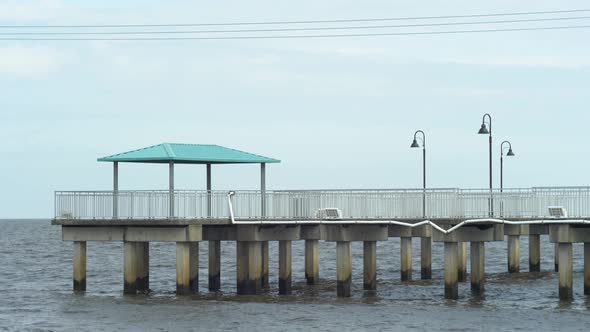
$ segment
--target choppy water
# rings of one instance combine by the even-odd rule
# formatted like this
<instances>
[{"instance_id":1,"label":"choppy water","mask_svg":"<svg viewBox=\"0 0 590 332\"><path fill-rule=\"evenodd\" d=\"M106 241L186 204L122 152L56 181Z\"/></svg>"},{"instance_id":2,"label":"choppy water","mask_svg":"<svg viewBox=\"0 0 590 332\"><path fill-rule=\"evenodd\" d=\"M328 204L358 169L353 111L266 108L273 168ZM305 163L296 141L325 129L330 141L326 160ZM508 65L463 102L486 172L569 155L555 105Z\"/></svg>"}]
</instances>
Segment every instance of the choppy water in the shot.
<instances>
[{"instance_id":1,"label":"choppy water","mask_svg":"<svg viewBox=\"0 0 590 332\"><path fill-rule=\"evenodd\" d=\"M246 330L304 330L315 329L331 331L366 330L450 330L454 331L533 330L588 330L590 326L590 297L583 295L583 246L574 245L574 276L575 298L573 302L560 302L557 296L557 274L553 272L553 246L545 235L541 239L542 273L506 274L506 242L486 243L486 292L484 297L472 296L468 282L460 284L460 301L443 300L442 261L442 245L433 243L433 281L420 281L419 240L413 242L413 282L400 282L399 239L378 243L378 291L372 292L362 291L362 243L353 243L353 297L339 300L335 295L335 243L320 242L320 286L306 286L304 278L303 241L293 242L293 269L294 293L290 296L277 296L278 246L274 241L270 245L270 271L271 289L265 294L254 296L235 296L235 243L222 241L222 293L212 294L207 291L207 243L200 243L200 294L187 297L175 297L175 243L152 243L150 249L150 285L152 292L148 295L122 296L122 243L89 242L87 262L87 292L81 296L71 292L72 264L72 244L61 240L60 227L50 225L48 220L0 221L0 331L25 330L49 331L110 330L214 330L223 329ZM528 270L528 245L526 235L521 242L521 270Z\"/></svg>"}]
</instances>

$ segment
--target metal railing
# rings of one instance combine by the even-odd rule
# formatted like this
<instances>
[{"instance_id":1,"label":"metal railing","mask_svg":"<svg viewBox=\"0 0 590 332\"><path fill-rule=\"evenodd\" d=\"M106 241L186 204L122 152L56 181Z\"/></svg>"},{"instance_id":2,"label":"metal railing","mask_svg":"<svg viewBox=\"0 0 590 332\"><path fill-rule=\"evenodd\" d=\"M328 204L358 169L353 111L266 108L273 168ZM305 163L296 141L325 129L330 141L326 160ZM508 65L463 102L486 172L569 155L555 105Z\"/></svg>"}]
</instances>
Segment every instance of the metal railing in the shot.
<instances>
[{"instance_id":1,"label":"metal railing","mask_svg":"<svg viewBox=\"0 0 590 332\"><path fill-rule=\"evenodd\" d=\"M538 218L549 217L547 206L562 206L568 211L569 217L590 217L590 187L537 187L525 189L505 189L501 192L495 190L491 192L487 189L426 189L340 190L287 190L265 191L264 195L259 191L236 191L233 200L234 214L236 219L294 219L311 220L316 219L316 211L323 208L339 208L346 219L471 218L499 217L504 218ZM164 219L168 218L229 219L230 213L227 202L227 191L205 191L177 190L172 193L163 190L159 191L55 191L55 219ZM263 197L265 201L265 215L261 210ZM426 203L426 215L423 215L423 198ZM173 196L173 211L170 211L170 200ZM490 211L490 200L493 200L494 211Z\"/></svg>"}]
</instances>

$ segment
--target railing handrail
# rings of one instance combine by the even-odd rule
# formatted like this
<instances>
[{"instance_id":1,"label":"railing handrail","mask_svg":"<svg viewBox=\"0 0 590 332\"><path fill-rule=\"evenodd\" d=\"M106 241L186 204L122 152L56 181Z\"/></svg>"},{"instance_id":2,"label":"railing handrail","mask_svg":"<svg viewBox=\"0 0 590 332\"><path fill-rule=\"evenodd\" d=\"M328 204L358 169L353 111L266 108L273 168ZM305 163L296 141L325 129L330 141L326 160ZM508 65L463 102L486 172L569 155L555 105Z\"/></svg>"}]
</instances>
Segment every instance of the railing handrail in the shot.
<instances>
[{"instance_id":1,"label":"railing handrail","mask_svg":"<svg viewBox=\"0 0 590 332\"><path fill-rule=\"evenodd\" d=\"M339 193L353 192L355 193L372 192L417 192L421 193L425 191L428 192L490 192L489 188L401 188L392 188L376 189L373 188L369 189L297 189L291 190L287 189L273 190L265 190L266 193ZM564 190L586 190L590 191L590 186L562 186L558 187L539 187L505 188L501 189L493 187L492 192L496 193L505 192L523 192L539 190L553 190L557 191ZM113 193L113 190L60 190L54 192L55 194L70 193ZM169 190L161 189L141 189L137 190L118 190L117 193L136 192L140 192L169 193ZM188 192L207 193L207 190L187 189L175 189L174 192ZM260 193L260 190L252 189L244 190L232 190L238 193ZM209 191L212 193L221 193L225 194L230 190L221 190L218 189Z\"/></svg>"}]
</instances>

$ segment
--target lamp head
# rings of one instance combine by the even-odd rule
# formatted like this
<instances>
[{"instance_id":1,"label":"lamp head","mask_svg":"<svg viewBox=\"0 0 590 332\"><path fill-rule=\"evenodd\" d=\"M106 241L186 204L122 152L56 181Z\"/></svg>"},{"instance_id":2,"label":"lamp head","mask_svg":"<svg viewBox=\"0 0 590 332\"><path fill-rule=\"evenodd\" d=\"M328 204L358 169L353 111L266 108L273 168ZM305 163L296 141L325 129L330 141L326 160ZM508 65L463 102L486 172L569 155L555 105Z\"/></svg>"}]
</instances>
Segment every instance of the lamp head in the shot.
<instances>
[{"instance_id":1,"label":"lamp head","mask_svg":"<svg viewBox=\"0 0 590 332\"><path fill-rule=\"evenodd\" d=\"M515 156L515 155L512 150L511 148L510 148L507 154L507 156Z\"/></svg>"},{"instance_id":2,"label":"lamp head","mask_svg":"<svg viewBox=\"0 0 590 332\"><path fill-rule=\"evenodd\" d=\"M479 130L478 134L489 134L489 129L488 131L487 127L485 123L482 123L481 128Z\"/></svg>"},{"instance_id":3,"label":"lamp head","mask_svg":"<svg viewBox=\"0 0 590 332\"><path fill-rule=\"evenodd\" d=\"M410 147L413 148L419 148L420 146L417 141L418 140L414 139Z\"/></svg>"}]
</instances>

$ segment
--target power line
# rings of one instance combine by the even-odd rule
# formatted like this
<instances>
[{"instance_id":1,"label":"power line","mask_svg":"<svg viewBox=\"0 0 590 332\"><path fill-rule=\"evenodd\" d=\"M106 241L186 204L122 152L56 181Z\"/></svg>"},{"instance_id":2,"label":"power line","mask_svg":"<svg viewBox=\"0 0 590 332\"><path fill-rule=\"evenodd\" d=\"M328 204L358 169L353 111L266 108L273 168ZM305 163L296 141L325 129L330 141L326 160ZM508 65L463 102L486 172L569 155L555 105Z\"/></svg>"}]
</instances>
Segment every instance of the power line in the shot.
<instances>
[{"instance_id":1,"label":"power line","mask_svg":"<svg viewBox=\"0 0 590 332\"><path fill-rule=\"evenodd\" d=\"M276 32L299 31L345 30L370 29L399 28L418 27L450 26L457 25L503 24L512 23L534 22L555 21L571 20L590 19L590 16L581 16L579 17L564 17L514 20L481 21L469 22L455 22L435 23L413 24L391 25L355 26L326 27L290 28L254 29L218 30L192 30L170 31L134 31L94 32L0 32L0 35L138 35L161 34L189 34L212 33L239 33L262 32Z\"/></svg>"},{"instance_id":2,"label":"power line","mask_svg":"<svg viewBox=\"0 0 590 332\"><path fill-rule=\"evenodd\" d=\"M286 39L309 38L323 38L346 37L360 37L383 36L423 35L461 34L478 33L504 32L527 31L550 30L581 29L590 28L590 25L582 25L580 26L565 26L543 27L516 28L494 29L464 30L435 31L417 32L402 32L380 33L348 34L309 35L293 35L271 36L231 36L209 37L156 37L134 38L109 38L111 37L101 38L88 37L82 38L40 38L36 37L32 38L0 38L0 41L152 41L195 40L226 40L249 39Z\"/></svg>"},{"instance_id":3,"label":"power line","mask_svg":"<svg viewBox=\"0 0 590 332\"><path fill-rule=\"evenodd\" d=\"M244 25L268 25L291 24L306 24L329 23L371 22L376 21L418 20L446 19L457 18L469 18L484 17L507 16L533 15L550 14L574 13L585 12L590 12L590 9L574 9L570 10L544 11L516 12L481 14L459 15L433 16L411 17L377 18L355 19L323 20L280 21L252 22L236 22L214 23L194 23L172 24L115 24L93 25L2 25L0 28L122 28L145 27L176 27L199 26L221 26Z\"/></svg>"}]
</instances>

